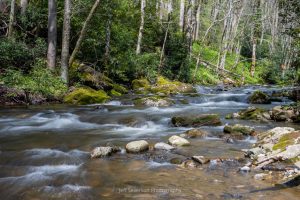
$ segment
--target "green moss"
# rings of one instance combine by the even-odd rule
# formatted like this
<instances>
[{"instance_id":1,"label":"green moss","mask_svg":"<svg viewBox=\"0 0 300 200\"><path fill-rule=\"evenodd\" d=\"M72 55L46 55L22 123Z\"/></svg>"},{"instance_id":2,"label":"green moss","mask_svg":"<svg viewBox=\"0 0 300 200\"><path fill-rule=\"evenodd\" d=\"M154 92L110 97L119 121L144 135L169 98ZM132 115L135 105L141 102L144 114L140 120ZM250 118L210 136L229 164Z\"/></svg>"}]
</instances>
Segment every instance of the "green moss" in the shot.
<instances>
[{"instance_id":1,"label":"green moss","mask_svg":"<svg viewBox=\"0 0 300 200\"><path fill-rule=\"evenodd\" d=\"M240 118L240 119L247 120L258 120L261 115L265 112L267 112L263 109L259 108L254 108L256 109L247 109L239 112Z\"/></svg>"},{"instance_id":2,"label":"green moss","mask_svg":"<svg viewBox=\"0 0 300 200\"><path fill-rule=\"evenodd\" d=\"M233 115L231 114L227 114L225 117L225 119L233 119Z\"/></svg>"},{"instance_id":3,"label":"green moss","mask_svg":"<svg viewBox=\"0 0 300 200\"><path fill-rule=\"evenodd\" d=\"M110 97L102 90L99 90L97 91L90 88L77 88L72 92L70 93L65 96L64 101L65 103L83 105L88 104L99 103L103 103L107 101Z\"/></svg>"},{"instance_id":4,"label":"green moss","mask_svg":"<svg viewBox=\"0 0 300 200\"><path fill-rule=\"evenodd\" d=\"M117 84L113 84L113 90L114 90L119 93L123 94L127 94L128 92L128 91L124 86Z\"/></svg>"},{"instance_id":5,"label":"green moss","mask_svg":"<svg viewBox=\"0 0 300 200\"><path fill-rule=\"evenodd\" d=\"M132 88L135 90L143 89L146 90L150 88L150 83L147 79L143 78L144 79L136 79L132 81Z\"/></svg>"},{"instance_id":6,"label":"green moss","mask_svg":"<svg viewBox=\"0 0 300 200\"><path fill-rule=\"evenodd\" d=\"M261 91L258 90L256 91L249 97L249 101L250 103L263 104L267 104L271 103L269 96Z\"/></svg>"},{"instance_id":7,"label":"green moss","mask_svg":"<svg viewBox=\"0 0 300 200\"><path fill-rule=\"evenodd\" d=\"M284 150L285 150L287 146L295 144L295 140L300 137L300 133L299 131L295 131L297 132L293 132L288 134L283 135L275 145L273 146L273 150L279 150L277 149Z\"/></svg>"},{"instance_id":8,"label":"green moss","mask_svg":"<svg viewBox=\"0 0 300 200\"><path fill-rule=\"evenodd\" d=\"M113 89L108 93L112 96L122 96L122 94Z\"/></svg>"},{"instance_id":9,"label":"green moss","mask_svg":"<svg viewBox=\"0 0 300 200\"><path fill-rule=\"evenodd\" d=\"M172 124L177 127L181 126L184 127L191 127L210 126L217 126L221 125L220 116L216 114L202 114L204 115L190 116L176 116L172 118Z\"/></svg>"}]
</instances>

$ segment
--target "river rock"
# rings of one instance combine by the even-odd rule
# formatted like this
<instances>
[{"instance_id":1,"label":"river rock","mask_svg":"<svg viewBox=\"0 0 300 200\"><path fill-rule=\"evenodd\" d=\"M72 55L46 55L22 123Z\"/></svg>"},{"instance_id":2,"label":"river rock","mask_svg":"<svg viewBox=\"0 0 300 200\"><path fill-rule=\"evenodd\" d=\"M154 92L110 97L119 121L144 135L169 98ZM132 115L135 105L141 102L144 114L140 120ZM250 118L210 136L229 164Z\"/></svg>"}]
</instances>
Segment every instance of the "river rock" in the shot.
<instances>
[{"instance_id":1,"label":"river rock","mask_svg":"<svg viewBox=\"0 0 300 200\"><path fill-rule=\"evenodd\" d=\"M160 150L165 150L169 151L175 149L174 147L168 144L161 142L157 143L154 145L154 147L155 149Z\"/></svg>"},{"instance_id":2,"label":"river rock","mask_svg":"<svg viewBox=\"0 0 300 200\"><path fill-rule=\"evenodd\" d=\"M141 106L156 107L166 107L171 105L175 103L170 99L168 98L164 98L157 96L152 96L150 97L146 97L134 100L134 104L137 106Z\"/></svg>"},{"instance_id":3,"label":"river rock","mask_svg":"<svg viewBox=\"0 0 300 200\"><path fill-rule=\"evenodd\" d=\"M188 115L184 115L176 116L172 117L171 121L174 126L177 127L191 127L210 126L218 126L222 124L220 118L220 116L216 114L201 114L199 115L192 115L194 116Z\"/></svg>"},{"instance_id":4,"label":"river rock","mask_svg":"<svg viewBox=\"0 0 300 200\"><path fill-rule=\"evenodd\" d=\"M223 130L225 134L226 133L230 134L239 133L246 136L253 136L255 135L255 131L253 127L243 125L239 124L234 124L236 125L231 126L233 125L226 125Z\"/></svg>"},{"instance_id":5,"label":"river rock","mask_svg":"<svg viewBox=\"0 0 300 200\"><path fill-rule=\"evenodd\" d=\"M204 164L210 163L208 162L211 161L203 156L193 156L192 159L197 162L203 165Z\"/></svg>"},{"instance_id":6,"label":"river rock","mask_svg":"<svg viewBox=\"0 0 300 200\"><path fill-rule=\"evenodd\" d=\"M272 107L271 114L271 118L276 121L293 121L297 116L297 115L294 110L290 107L276 106L273 109Z\"/></svg>"},{"instance_id":7,"label":"river rock","mask_svg":"<svg viewBox=\"0 0 300 200\"><path fill-rule=\"evenodd\" d=\"M190 145L190 142L187 140L181 137L174 135L175 136L171 136L168 140L171 145L176 146L186 146Z\"/></svg>"},{"instance_id":8,"label":"river rock","mask_svg":"<svg viewBox=\"0 0 300 200\"><path fill-rule=\"evenodd\" d=\"M258 135L259 142L262 143L267 144L265 143L270 143L274 144L278 142L279 138L286 134L290 133L294 131L295 131L295 129L290 127L277 127L265 132Z\"/></svg>"},{"instance_id":9,"label":"river rock","mask_svg":"<svg viewBox=\"0 0 300 200\"><path fill-rule=\"evenodd\" d=\"M259 174L255 174L254 177L255 180L265 180L268 175L269 174L260 173Z\"/></svg>"},{"instance_id":10,"label":"river rock","mask_svg":"<svg viewBox=\"0 0 300 200\"><path fill-rule=\"evenodd\" d=\"M110 156L113 152L113 148L111 147L97 147L93 149L90 155L91 155L91 158L96 158Z\"/></svg>"},{"instance_id":11,"label":"river rock","mask_svg":"<svg viewBox=\"0 0 300 200\"><path fill-rule=\"evenodd\" d=\"M250 167L246 166L243 167L242 166L239 170L243 172L250 172L251 168L250 170Z\"/></svg>"},{"instance_id":12,"label":"river rock","mask_svg":"<svg viewBox=\"0 0 300 200\"><path fill-rule=\"evenodd\" d=\"M200 164L192 160L187 160L183 162L180 166L186 168L197 168L199 165Z\"/></svg>"},{"instance_id":13,"label":"river rock","mask_svg":"<svg viewBox=\"0 0 300 200\"><path fill-rule=\"evenodd\" d=\"M184 136L185 137L190 138L194 138L198 137L202 138L207 137L208 133L205 131L198 129L192 129L187 131L183 134Z\"/></svg>"},{"instance_id":14,"label":"river rock","mask_svg":"<svg viewBox=\"0 0 300 200\"><path fill-rule=\"evenodd\" d=\"M248 120L252 120L265 121L266 122L271 119L268 111L260 108L253 107L251 106L246 109L242 110L241 111L237 113L229 114L226 117L226 119L237 119Z\"/></svg>"},{"instance_id":15,"label":"river rock","mask_svg":"<svg viewBox=\"0 0 300 200\"><path fill-rule=\"evenodd\" d=\"M257 90L259 91L255 91L248 99L249 103L256 104L270 104L271 102L270 97L266 94L264 92Z\"/></svg>"},{"instance_id":16,"label":"river rock","mask_svg":"<svg viewBox=\"0 0 300 200\"><path fill-rule=\"evenodd\" d=\"M145 151L149 149L149 145L147 141L143 140L139 140L141 141L133 141L127 144L126 147L126 151L129 153L137 153Z\"/></svg>"}]
</instances>

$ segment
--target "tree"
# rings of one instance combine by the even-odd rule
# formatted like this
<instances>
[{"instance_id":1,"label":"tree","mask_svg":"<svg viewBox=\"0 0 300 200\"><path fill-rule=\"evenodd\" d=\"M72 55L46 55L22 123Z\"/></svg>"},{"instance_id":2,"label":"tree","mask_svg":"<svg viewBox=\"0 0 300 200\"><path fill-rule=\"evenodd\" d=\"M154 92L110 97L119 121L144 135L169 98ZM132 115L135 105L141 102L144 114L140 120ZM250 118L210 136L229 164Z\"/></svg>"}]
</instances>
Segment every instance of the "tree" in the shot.
<instances>
[{"instance_id":1,"label":"tree","mask_svg":"<svg viewBox=\"0 0 300 200\"><path fill-rule=\"evenodd\" d=\"M144 28L144 22L145 14L146 0L141 0L141 19L139 31L137 45L136 49L136 53L137 55L141 53L141 46L143 34Z\"/></svg>"},{"instance_id":2,"label":"tree","mask_svg":"<svg viewBox=\"0 0 300 200\"><path fill-rule=\"evenodd\" d=\"M76 55L78 52L85 36L86 34L88 25L90 21L91 20L94 13L99 5L100 1L101 0L96 0L89 13L84 23L80 33L79 37L77 41L74 49L70 57L69 64L70 66L74 62Z\"/></svg>"},{"instance_id":3,"label":"tree","mask_svg":"<svg viewBox=\"0 0 300 200\"><path fill-rule=\"evenodd\" d=\"M49 69L53 70L55 68L56 62L56 54L57 36L57 17L56 0L48 0L48 45L47 58L47 62Z\"/></svg>"},{"instance_id":4,"label":"tree","mask_svg":"<svg viewBox=\"0 0 300 200\"><path fill-rule=\"evenodd\" d=\"M7 35L9 38L12 37L13 33L13 31L15 20L15 0L11 0L10 16L9 21L8 33Z\"/></svg>"},{"instance_id":5,"label":"tree","mask_svg":"<svg viewBox=\"0 0 300 200\"><path fill-rule=\"evenodd\" d=\"M69 53L70 37L71 23L70 25L71 15L71 0L65 0L64 5L64 15L63 26L62 41L61 60L61 77L64 82L68 85L69 79L68 75L69 57Z\"/></svg>"},{"instance_id":6,"label":"tree","mask_svg":"<svg viewBox=\"0 0 300 200\"><path fill-rule=\"evenodd\" d=\"M20 3L21 10L21 14L24 15L27 9L28 5L28 0L21 0Z\"/></svg>"}]
</instances>

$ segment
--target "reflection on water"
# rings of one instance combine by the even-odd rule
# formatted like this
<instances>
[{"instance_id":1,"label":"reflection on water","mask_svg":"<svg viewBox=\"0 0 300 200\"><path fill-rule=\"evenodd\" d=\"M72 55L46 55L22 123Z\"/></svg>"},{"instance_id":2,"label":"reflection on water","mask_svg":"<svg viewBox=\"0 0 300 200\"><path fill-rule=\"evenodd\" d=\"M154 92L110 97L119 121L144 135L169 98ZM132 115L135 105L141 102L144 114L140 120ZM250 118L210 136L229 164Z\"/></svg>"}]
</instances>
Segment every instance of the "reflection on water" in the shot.
<instances>
[{"instance_id":1,"label":"reflection on water","mask_svg":"<svg viewBox=\"0 0 300 200\"><path fill-rule=\"evenodd\" d=\"M142 154L134 155L121 152L109 158L91 160L88 153L92 148L109 142L124 148L127 142L137 139L146 139L152 146L157 142L167 142L169 135L180 134L189 129L170 126L170 120L173 115L178 114L220 113L223 123L240 123L253 126L259 131L265 130L277 126L292 126L299 129L299 126L285 123L264 123L234 120L225 120L225 115L250 106L247 102L248 95L257 88L245 88L235 89L227 92L217 91L208 87L197 87L200 97L174 96L175 100L186 99L191 103L187 105L177 104L171 107L163 108L148 108L134 107L128 98L110 102L104 105L74 106L39 106L27 108L0 108L0 191L1 199L147 199L290 199L299 199L299 187L286 189L274 189L271 182L258 181L253 178L254 172L242 173L237 170L245 161L239 162L235 160L243 157L243 153L239 150L250 147L256 140L250 137L244 140L230 144L218 139L224 126L214 127L203 127L209 134L206 138L198 139L190 139L191 146L177 149L173 152L150 151ZM207 165L201 166L196 169L188 169L172 164L172 160L183 159L195 155L202 155L216 160ZM266 91L277 90L273 88L261 88ZM224 158L225 162L218 162L218 158ZM265 108L269 108L274 105L261 105Z\"/></svg>"}]
</instances>

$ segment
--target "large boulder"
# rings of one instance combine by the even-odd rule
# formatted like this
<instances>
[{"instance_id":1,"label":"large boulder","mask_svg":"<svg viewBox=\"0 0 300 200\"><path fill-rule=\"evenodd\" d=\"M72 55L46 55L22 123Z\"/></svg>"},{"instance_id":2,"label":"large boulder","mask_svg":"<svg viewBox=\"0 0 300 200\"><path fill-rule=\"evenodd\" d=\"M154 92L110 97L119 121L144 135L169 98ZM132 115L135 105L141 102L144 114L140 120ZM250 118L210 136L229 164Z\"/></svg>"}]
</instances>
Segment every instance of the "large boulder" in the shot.
<instances>
[{"instance_id":1,"label":"large boulder","mask_svg":"<svg viewBox=\"0 0 300 200\"><path fill-rule=\"evenodd\" d=\"M65 103L83 105L88 104L103 103L110 99L110 98L103 90L99 90L97 91L93 89L89 88L77 88L68 94L64 97L64 101Z\"/></svg>"},{"instance_id":2,"label":"large boulder","mask_svg":"<svg viewBox=\"0 0 300 200\"><path fill-rule=\"evenodd\" d=\"M223 133L232 134L241 134L245 136L254 136L255 134L255 129L252 127L239 124L234 124L236 125L226 125L223 130L225 132Z\"/></svg>"},{"instance_id":3,"label":"large boulder","mask_svg":"<svg viewBox=\"0 0 300 200\"><path fill-rule=\"evenodd\" d=\"M160 143L156 143L154 146L154 149L159 150L165 150L169 151L175 149L174 147L168 144L162 142L158 142Z\"/></svg>"},{"instance_id":4,"label":"large boulder","mask_svg":"<svg viewBox=\"0 0 300 200\"><path fill-rule=\"evenodd\" d=\"M281 137L285 135L295 131L295 129L290 127L277 127L262 133L258 135L258 142L261 143L265 144L266 143L270 143L274 144L278 142Z\"/></svg>"},{"instance_id":5,"label":"large boulder","mask_svg":"<svg viewBox=\"0 0 300 200\"><path fill-rule=\"evenodd\" d=\"M141 106L158 107L165 107L170 106L175 103L170 99L168 98L164 98L157 96L150 96L152 97L147 97L136 99L134 100L134 104L137 106Z\"/></svg>"},{"instance_id":6,"label":"large boulder","mask_svg":"<svg viewBox=\"0 0 300 200\"><path fill-rule=\"evenodd\" d=\"M186 146L190 145L190 142L187 140L181 137L174 135L175 136L171 136L168 140L171 145L176 146Z\"/></svg>"},{"instance_id":7,"label":"large boulder","mask_svg":"<svg viewBox=\"0 0 300 200\"><path fill-rule=\"evenodd\" d=\"M256 104L270 104L271 102L270 97L266 94L264 92L257 90L259 91L255 91L248 99L249 103Z\"/></svg>"},{"instance_id":8,"label":"large boulder","mask_svg":"<svg viewBox=\"0 0 300 200\"><path fill-rule=\"evenodd\" d=\"M141 141L133 141L127 144L126 147L126 151L129 153L137 153L145 151L149 149L149 145L147 141L143 140L139 140Z\"/></svg>"},{"instance_id":9,"label":"large boulder","mask_svg":"<svg viewBox=\"0 0 300 200\"><path fill-rule=\"evenodd\" d=\"M198 115L184 115L176 116L172 117L171 121L174 126L177 127L191 127L210 126L218 126L222 124L220 118L221 117L217 114L202 114Z\"/></svg>"}]
</instances>

